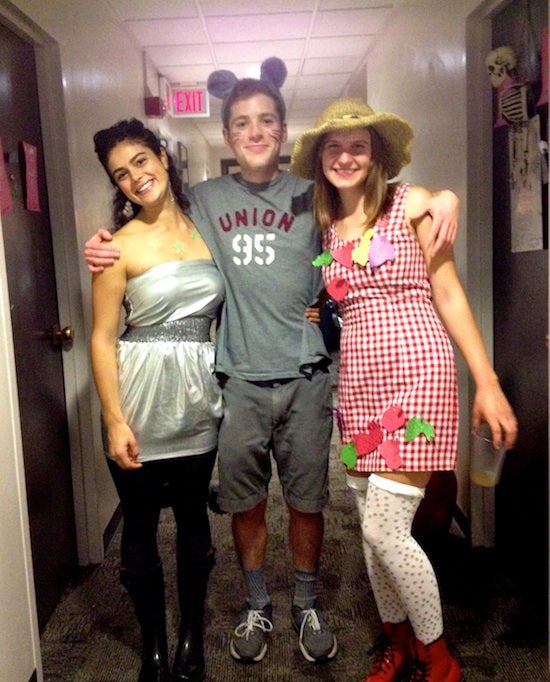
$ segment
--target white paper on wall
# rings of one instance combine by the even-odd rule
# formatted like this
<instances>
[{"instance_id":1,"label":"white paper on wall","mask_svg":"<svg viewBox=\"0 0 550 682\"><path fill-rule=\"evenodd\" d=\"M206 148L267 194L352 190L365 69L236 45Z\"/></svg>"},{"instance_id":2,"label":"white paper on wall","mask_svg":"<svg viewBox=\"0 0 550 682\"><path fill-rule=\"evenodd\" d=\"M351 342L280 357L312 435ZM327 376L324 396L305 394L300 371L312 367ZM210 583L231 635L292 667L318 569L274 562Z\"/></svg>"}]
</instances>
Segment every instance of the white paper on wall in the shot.
<instances>
[{"instance_id":1,"label":"white paper on wall","mask_svg":"<svg viewBox=\"0 0 550 682\"><path fill-rule=\"evenodd\" d=\"M510 127L508 136L509 146L510 175L511 217L511 252L518 252L538 250L543 249L543 227L541 181L540 130L540 121L539 116L535 116L525 123Z\"/></svg>"}]
</instances>

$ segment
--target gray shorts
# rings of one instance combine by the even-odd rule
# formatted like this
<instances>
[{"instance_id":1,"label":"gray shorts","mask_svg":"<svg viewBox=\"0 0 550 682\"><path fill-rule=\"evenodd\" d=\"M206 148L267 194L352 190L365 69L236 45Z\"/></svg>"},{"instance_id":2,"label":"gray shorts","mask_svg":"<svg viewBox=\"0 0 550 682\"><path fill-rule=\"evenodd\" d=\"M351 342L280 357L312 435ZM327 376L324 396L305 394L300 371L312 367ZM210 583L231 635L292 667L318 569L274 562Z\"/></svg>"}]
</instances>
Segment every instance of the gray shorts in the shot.
<instances>
[{"instance_id":1,"label":"gray shorts","mask_svg":"<svg viewBox=\"0 0 550 682\"><path fill-rule=\"evenodd\" d=\"M228 377L223 385L224 416L220 430L218 447L219 503L223 510L232 513L250 510L267 497L272 471L271 457L273 455L286 504L302 513L319 513L328 502L328 461L333 419L332 414L332 390L330 374L326 371L316 371L311 378L301 378L271 382L255 383Z\"/></svg>"}]
</instances>

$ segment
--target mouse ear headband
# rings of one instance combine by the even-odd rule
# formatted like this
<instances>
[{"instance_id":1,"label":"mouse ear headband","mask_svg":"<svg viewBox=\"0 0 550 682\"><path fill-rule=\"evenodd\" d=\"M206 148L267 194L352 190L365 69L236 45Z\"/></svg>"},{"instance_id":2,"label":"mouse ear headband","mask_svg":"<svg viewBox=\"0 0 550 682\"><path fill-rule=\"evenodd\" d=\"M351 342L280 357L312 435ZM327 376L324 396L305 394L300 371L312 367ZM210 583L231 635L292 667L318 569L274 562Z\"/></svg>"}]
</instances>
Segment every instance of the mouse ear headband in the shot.
<instances>
[{"instance_id":1,"label":"mouse ear headband","mask_svg":"<svg viewBox=\"0 0 550 682\"><path fill-rule=\"evenodd\" d=\"M207 83L207 90L213 96L222 100L222 119L224 126L228 128L229 109L232 103L242 96L246 96L267 91L275 100L283 123L286 119L286 106L280 90L287 76L287 70L283 61L277 57L270 57L261 64L260 79L244 78L239 80L233 72L226 70L218 70L210 74ZM255 92L255 87L259 88Z\"/></svg>"}]
</instances>

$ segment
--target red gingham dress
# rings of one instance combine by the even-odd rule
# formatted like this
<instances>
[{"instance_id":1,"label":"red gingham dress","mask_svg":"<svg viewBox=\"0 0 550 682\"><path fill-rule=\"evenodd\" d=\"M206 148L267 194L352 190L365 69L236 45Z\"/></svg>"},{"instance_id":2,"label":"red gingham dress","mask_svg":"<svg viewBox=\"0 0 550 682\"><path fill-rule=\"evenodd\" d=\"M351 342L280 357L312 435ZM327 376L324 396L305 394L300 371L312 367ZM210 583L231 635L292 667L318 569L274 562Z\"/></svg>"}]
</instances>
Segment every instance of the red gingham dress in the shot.
<instances>
[{"instance_id":1,"label":"red gingham dress","mask_svg":"<svg viewBox=\"0 0 550 682\"><path fill-rule=\"evenodd\" d=\"M336 278L346 279L350 289L338 304L343 323L340 346L340 367L338 399L343 444L350 443L358 434L366 432L373 422L381 427L382 440L396 440L401 464L390 466L382 455L380 446L358 458L355 470L365 472L398 470L412 471L453 470L456 464L458 413L456 370L451 342L433 306L426 265L419 243L406 227L404 213L408 185L401 184L397 188L392 206L386 215L379 219L374 229L374 235L385 235L395 248L395 259L372 269L369 263L364 267L353 262L351 269L335 260L322 268L325 285ZM429 440L422 434L405 443L405 426L389 432L382 426L382 417L389 408L402 408L405 418L418 417L434 427L434 438ZM323 236L324 249L337 249L346 246L331 227Z\"/></svg>"}]
</instances>

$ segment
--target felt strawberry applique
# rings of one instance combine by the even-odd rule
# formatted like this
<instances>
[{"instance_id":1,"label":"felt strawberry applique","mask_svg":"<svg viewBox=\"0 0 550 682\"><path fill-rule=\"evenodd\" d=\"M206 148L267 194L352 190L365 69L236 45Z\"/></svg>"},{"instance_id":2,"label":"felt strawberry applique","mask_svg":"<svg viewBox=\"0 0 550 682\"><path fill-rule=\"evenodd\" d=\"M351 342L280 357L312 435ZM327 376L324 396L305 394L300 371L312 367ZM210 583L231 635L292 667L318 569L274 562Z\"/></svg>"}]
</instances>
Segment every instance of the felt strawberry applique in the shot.
<instances>
[{"instance_id":1,"label":"felt strawberry applique","mask_svg":"<svg viewBox=\"0 0 550 682\"><path fill-rule=\"evenodd\" d=\"M392 433L404 426L406 419L405 415L401 407L394 405L387 410L383 415L381 421L382 426L390 433Z\"/></svg>"},{"instance_id":2,"label":"felt strawberry applique","mask_svg":"<svg viewBox=\"0 0 550 682\"><path fill-rule=\"evenodd\" d=\"M434 427L421 418L416 416L414 416L407 422L405 440L407 442L423 434L427 440L433 440L435 436Z\"/></svg>"},{"instance_id":3,"label":"felt strawberry applique","mask_svg":"<svg viewBox=\"0 0 550 682\"><path fill-rule=\"evenodd\" d=\"M354 250L353 244L349 242L342 247L336 249L332 249L330 252L334 260L350 270L353 266L352 257L352 253Z\"/></svg>"},{"instance_id":4,"label":"felt strawberry applique","mask_svg":"<svg viewBox=\"0 0 550 682\"><path fill-rule=\"evenodd\" d=\"M389 261L395 261L395 249L392 243L383 234L382 236L376 235L371 242L369 252L369 263L372 268L377 268Z\"/></svg>"},{"instance_id":5,"label":"felt strawberry applique","mask_svg":"<svg viewBox=\"0 0 550 682\"><path fill-rule=\"evenodd\" d=\"M326 266L330 265L333 261L333 257L329 250L325 250L317 256L312 261L312 265L319 267L326 265Z\"/></svg>"},{"instance_id":6,"label":"felt strawberry applique","mask_svg":"<svg viewBox=\"0 0 550 682\"><path fill-rule=\"evenodd\" d=\"M372 452L382 443L383 437L382 429L378 423L373 421L369 423L367 431L356 435L354 441L358 457L360 457Z\"/></svg>"},{"instance_id":7,"label":"felt strawberry applique","mask_svg":"<svg viewBox=\"0 0 550 682\"><path fill-rule=\"evenodd\" d=\"M340 278L336 278L327 283L326 290L329 296L337 302L343 300L347 294L349 290L349 284L346 279Z\"/></svg>"},{"instance_id":8,"label":"felt strawberry applique","mask_svg":"<svg viewBox=\"0 0 550 682\"><path fill-rule=\"evenodd\" d=\"M352 258L353 262L364 267L368 263L371 244L374 233L374 229L369 228L363 235L358 246L352 250Z\"/></svg>"},{"instance_id":9,"label":"felt strawberry applique","mask_svg":"<svg viewBox=\"0 0 550 682\"><path fill-rule=\"evenodd\" d=\"M420 436L424 436L428 440L432 440L436 437L433 426L416 415L408 419L400 406L394 404L384 412L379 423L375 421L370 422L366 431L357 434L350 443L344 445L341 452L341 461L349 468L355 467L357 460L379 448L379 453L390 469L395 470L400 468L403 462L399 453L400 443L398 439L391 437L386 438L384 434L392 434L404 427L405 431L405 443Z\"/></svg>"},{"instance_id":10,"label":"felt strawberry applique","mask_svg":"<svg viewBox=\"0 0 550 682\"><path fill-rule=\"evenodd\" d=\"M399 444L397 440L385 440L380 446L380 454L390 469L394 470L399 469L402 465L402 460L399 454Z\"/></svg>"}]
</instances>

